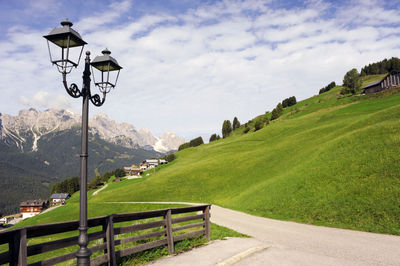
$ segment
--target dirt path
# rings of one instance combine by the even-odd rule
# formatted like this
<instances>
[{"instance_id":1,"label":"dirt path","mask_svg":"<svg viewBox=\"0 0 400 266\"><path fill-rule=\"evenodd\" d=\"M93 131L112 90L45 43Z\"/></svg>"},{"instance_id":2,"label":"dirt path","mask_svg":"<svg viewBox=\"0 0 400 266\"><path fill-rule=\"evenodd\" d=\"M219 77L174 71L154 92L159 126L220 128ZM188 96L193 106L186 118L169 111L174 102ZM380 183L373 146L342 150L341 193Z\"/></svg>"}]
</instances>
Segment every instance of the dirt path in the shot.
<instances>
[{"instance_id":1,"label":"dirt path","mask_svg":"<svg viewBox=\"0 0 400 266\"><path fill-rule=\"evenodd\" d=\"M107 184L105 185L99 189L94 192L93 195L93 196L98 194L98 193L104 189L109 185Z\"/></svg>"},{"instance_id":2,"label":"dirt path","mask_svg":"<svg viewBox=\"0 0 400 266\"><path fill-rule=\"evenodd\" d=\"M212 205L211 212L211 222L222 225L242 233L252 236L255 240L259 241L260 245L269 246L259 252L251 254L230 265L263 265L400 265L400 236L387 235L340 229L281 221L259 217L228 209ZM208 258L208 260L199 260L192 265L212 265L222 260L220 258ZM178 256L174 256L168 259L177 260ZM224 245L220 245L218 249L224 249ZM196 261L195 254L192 261ZM183 204L183 202L173 202ZM221 250L220 254L225 254ZM202 256L207 256L207 254L202 254ZM210 264L211 260L215 262ZM179 265L178 260L176 264Z\"/></svg>"}]
</instances>

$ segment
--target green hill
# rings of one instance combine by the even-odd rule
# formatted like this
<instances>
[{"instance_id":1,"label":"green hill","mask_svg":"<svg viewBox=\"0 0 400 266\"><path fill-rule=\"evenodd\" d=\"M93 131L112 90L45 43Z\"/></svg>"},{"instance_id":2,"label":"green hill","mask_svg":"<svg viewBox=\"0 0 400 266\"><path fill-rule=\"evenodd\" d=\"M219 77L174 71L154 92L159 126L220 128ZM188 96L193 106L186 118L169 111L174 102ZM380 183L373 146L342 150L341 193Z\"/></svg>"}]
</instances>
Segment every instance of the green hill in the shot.
<instances>
[{"instance_id":1,"label":"green hill","mask_svg":"<svg viewBox=\"0 0 400 266\"><path fill-rule=\"evenodd\" d=\"M160 167L157 173L139 180L128 180L121 184L112 184L96 196L91 198L90 202L169 201L208 202L257 215L287 220L392 234L400 234L400 162L399 148L400 144L400 95L397 90L386 91L381 94L345 96L340 95L341 87L336 87L330 91L300 102L284 110L284 115L257 132L242 133L244 127L239 128L232 136L209 144L183 150L177 153L177 159L171 164ZM382 76L365 77L364 83L375 81Z\"/></svg>"}]
</instances>

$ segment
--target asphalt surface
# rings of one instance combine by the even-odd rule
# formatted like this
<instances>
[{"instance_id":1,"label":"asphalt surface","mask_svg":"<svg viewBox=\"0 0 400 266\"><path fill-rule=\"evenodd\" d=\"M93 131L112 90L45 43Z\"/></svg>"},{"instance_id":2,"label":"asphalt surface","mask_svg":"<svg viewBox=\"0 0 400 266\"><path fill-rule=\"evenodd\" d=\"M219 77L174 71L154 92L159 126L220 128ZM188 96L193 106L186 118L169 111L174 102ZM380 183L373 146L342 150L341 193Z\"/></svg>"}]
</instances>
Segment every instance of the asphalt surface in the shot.
<instances>
[{"instance_id":1,"label":"asphalt surface","mask_svg":"<svg viewBox=\"0 0 400 266\"><path fill-rule=\"evenodd\" d=\"M211 222L222 225L253 237L251 240L246 239L219 241L212 243L207 246L195 249L186 253L168 257L153 263L152 265L272 265L400 265L400 237L396 236L363 232L350 230L332 228L281 221L254 216L213 205L211 209Z\"/></svg>"}]
</instances>

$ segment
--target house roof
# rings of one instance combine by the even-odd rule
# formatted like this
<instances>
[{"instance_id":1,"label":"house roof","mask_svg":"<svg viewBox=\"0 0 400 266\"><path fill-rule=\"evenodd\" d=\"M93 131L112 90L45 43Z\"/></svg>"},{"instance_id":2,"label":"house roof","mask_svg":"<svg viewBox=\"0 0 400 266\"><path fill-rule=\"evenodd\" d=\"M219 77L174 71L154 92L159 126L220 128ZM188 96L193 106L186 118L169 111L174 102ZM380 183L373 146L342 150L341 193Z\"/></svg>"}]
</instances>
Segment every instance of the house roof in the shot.
<instances>
[{"instance_id":1,"label":"house roof","mask_svg":"<svg viewBox=\"0 0 400 266\"><path fill-rule=\"evenodd\" d=\"M45 201L43 200L26 200L28 201L21 202L20 207L40 207L44 205L45 203Z\"/></svg>"},{"instance_id":2,"label":"house roof","mask_svg":"<svg viewBox=\"0 0 400 266\"><path fill-rule=\"evenodd\" d=\"M52 194L50 198L55 199L65 199L69 197L70 195L67 193L54 193L56 194Z\"/></svg>"},{"instance_id":3,"label":"house roof","mask_svg":"<svg viewBox=\"0 0 400 266\"><path fill-rule=\"evenodd\" d=\"M380 80L376 82L371 83L367 85L362 88L364 90L371 87L375 86L379 84L390 75L392 75L400 73L400 71L392 71L386 75Z\"/></svg>"}]
</instances>

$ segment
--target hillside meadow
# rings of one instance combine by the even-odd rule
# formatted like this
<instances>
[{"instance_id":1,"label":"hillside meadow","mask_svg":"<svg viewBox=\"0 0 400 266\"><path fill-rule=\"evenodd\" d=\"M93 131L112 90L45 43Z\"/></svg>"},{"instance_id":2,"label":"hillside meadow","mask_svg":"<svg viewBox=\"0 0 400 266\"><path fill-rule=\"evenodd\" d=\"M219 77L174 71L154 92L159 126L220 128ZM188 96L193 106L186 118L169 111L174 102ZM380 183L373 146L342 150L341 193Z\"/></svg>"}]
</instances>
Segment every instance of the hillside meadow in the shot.
<instances>
[{"instance_id":1,"label":"hillside meadow","mask_svg":"<svg viewBox=\"0 0 400 266\"><path fill-rule=\"evenodd\" d=\"M283 116L256 132L242 133L243 127L239 128L228 138L178 152L176 161L158 168L156 172L139 180L127 180L117 184L111 184L104 190L90 199L91 204L98 202L163 201L178 201L210 203L261 216L313 224L400 235L400 161L399 157L400 137L400 95L397 90L389 90L375 95L340 95L340 87L336 87L330 91L305 100L285 109ZM364 83L373 82L383 76L367 77Z\"/></svg>"}]
</instances>

